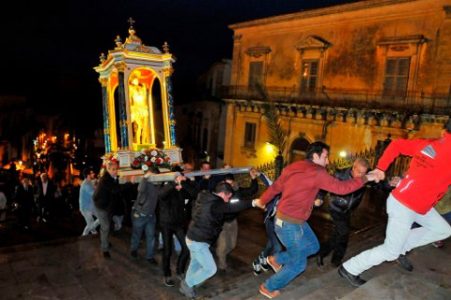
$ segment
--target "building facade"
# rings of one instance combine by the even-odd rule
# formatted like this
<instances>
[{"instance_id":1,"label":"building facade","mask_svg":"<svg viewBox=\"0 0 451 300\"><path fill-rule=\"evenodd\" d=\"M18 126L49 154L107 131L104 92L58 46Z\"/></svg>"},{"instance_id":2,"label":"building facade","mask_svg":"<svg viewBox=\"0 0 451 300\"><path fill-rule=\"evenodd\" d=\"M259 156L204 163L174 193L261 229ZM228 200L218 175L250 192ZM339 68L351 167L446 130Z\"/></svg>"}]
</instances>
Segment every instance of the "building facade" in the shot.
<instances>
[{"instance_id":1,"label":"building facade","mask_svg":"<svg viewBox=\"0 0 451 300\"><path fill-rule=\"evenodd\" d=\"M282 127L286 133L286 147L283 152L284 157L290 161L301 159L308 144L316 140L323 140L332 146L331 156L336 159L339 153L355 153L375 147L378 141L391 137L438 137L451 111L451 0L370 0L239 23L229 26L235 32L230 86L224 87L222 95L227 104L227 125L225 143L225 161L235 165L260 165L272 160L279 150L269 143L270 137L267 120L263 115L265 103L270 102L276 110Z\"/></svg>"},{"instance_id":2,"label":"building facade","mask_svg":"<svg viewBox=\"0 0 451 300\"><path fill-rule=\"evenodd\" d=\"M226 111L226 103L219 97L223 87L230 85L230 80L231 60L227 59L223 59L213 64L198 80L198 87L202 92L195 101L185 104L177 104L175 111L177 123L176 129L180 145L183 149L183 157L184 161L195 163L197 167L202 160L209 160L213 167L221 168L224 164L224 146Z\"/></svg>"}]
</instances>

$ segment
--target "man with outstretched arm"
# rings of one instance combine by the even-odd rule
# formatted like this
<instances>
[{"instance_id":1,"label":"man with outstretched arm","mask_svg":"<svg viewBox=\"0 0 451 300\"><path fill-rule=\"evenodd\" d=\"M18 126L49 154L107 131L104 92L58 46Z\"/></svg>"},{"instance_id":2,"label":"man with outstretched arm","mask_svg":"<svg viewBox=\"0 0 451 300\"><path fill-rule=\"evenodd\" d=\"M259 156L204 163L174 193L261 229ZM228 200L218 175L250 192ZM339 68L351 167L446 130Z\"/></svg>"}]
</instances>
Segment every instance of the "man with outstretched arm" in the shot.
<instances>
[{"instance_id":1,"label":"man with outstretched arm","mask_svg":"<svg viewBox=\"0 0 451 300\"><path fill-rule=\"evenodd\" d=\"M328 174L325 167L328 163L329 146L322 142L315 142L308 146L306 160L296 162L285 168L276 182L265 191L260 200L262 204L266 204L277 195L281 194L281 198L278 204L275 222L275 233L286 249L267 258L267 262L276 273L260 285L259 292L270 299L280 295L280 289L284 287L296 277L305 270L308 256L315 254L319 249L319 243L314 233L307 222L313 208L315 199L320 189L342 195L352 192L362 187L366 181L375 179L375 175L368 175L343 181L339 180Z\"/></svg>"},{"instance_id":2,"label":"man with outstretched arm","mask_svg":"<svg viewBox=\"0 0 451 300\"><path fill-rule=\"evenodd\" d=\"M354 286L359 286L367 282L358 276L363 272L385 261L394 261L401 255L417 247L445 239L451 235L451 227L439 214L434 208L435 204L442 198L451 183L451 118L445 125L443 136L439 139L399 139L391 142L378 162L377 168L373 172L381 180L385 178L385 171L398 155L405 155L413 157L406 174L389 196L387 200L387 208L388 220L385 239L383 244L363 252L347 261L338 270L340 276L344 277ZM421 224L421 227L412 228L413 223Z\"/></svg>"}]
</instances>

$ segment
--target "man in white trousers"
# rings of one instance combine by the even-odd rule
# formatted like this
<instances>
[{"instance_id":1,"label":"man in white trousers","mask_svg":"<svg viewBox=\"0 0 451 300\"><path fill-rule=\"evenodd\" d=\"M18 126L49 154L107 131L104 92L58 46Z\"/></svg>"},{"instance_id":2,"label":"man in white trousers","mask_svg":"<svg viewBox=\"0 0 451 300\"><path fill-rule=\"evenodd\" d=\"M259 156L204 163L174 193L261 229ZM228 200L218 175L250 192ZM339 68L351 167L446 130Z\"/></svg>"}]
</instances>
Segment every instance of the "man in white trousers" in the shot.
<instances>
[{"instance_id":1,"label":"man in white trousers","mask_svg":"<svg viewBox=\"0 0 451 300\"><path fill-rule=\"evenodd\" d=\"M385 261L393 261L415 248L445 239L451 235L451 227L445 220L434 208L435 204L440 200L447 191L451 181L451 117L446 124L443 136L439 139L399 139L391 142L378 162L377 169L371 171L381 180L385 178L385 171L398 155L406 155L412 157L407 173L388 197L387 204L388 221L385 240L383 244L363 252L343 263L338 270L339 275L345 278L354 286L359 286L367 282L358 276L363 272ZM412 228L413 222L418 223L421 227Z\"/></svg>"}]
</instances>

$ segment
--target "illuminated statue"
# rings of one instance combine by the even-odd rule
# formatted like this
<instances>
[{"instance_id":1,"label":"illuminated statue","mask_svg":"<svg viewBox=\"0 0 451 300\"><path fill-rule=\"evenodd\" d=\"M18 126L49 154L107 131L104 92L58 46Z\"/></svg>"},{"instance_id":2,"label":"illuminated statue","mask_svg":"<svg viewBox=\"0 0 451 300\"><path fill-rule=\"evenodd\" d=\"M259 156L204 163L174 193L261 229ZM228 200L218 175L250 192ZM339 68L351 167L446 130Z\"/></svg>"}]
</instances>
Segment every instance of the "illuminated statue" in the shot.
<instances>
[{"instance_id":1,"label":"illuminated statue","mask_svg":"<svg viewBox=\"0 0 451 300\"><path fill-rule=\"evenodd\" d=\"M137 144L149 144L149 114L147 94L147 90L145 86L136 78L134 78L131 83L129 87L130 91L131 107L131 118L133 133L133 142Z\"/></svg>"}]
</instances>

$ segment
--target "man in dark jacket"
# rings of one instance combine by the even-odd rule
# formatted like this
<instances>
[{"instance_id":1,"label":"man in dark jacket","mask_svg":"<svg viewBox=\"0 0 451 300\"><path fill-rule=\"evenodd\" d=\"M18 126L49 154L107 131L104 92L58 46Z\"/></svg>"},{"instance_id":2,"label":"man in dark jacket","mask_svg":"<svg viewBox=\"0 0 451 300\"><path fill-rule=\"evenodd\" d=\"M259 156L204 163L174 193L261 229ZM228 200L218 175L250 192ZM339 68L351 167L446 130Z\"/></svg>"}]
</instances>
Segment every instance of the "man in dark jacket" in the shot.
<instances>
[{"instance_id":1,"label":"man in dark jacket","mask_svg":"<svg viewBox=\"0 0 451 300\"><path fill-rule=\"evenodd\" d=\"M159 197L162 196L170 190L171 186L156 186L148 180L149 176L153 174L151 170L149 169L141 180L138 186L138 194L133 206L131 216L133 229L132 229L130 253L132 257L137 258L138 254L137 253L143 232L145 233L146 241L146 258L150 264L156 265L157 263L154 257L155 226L156 224L156 213L155 213Z\"/></svg>"},{"instance_id":2,"label":"man in dark jacket","mask_svg":"<svg viewBox=\"0 0 451 300\"><path fill-rule=\"evenodd\" d=\"M190 180L186 180L185 177L179 176L174 183L168 183L169 190L160 196L159 206L159 223L161 228L163 243L163 261L164 283L167 286L174 286L175 284L171 278L170 259L172 254L173 244L173 235L175 235L181 247L181 251L178 258L176 270L178 278L182 278L189 258L189 251L186 245L185 238L185 234L186 214L185 209L188 204L194 200L197 195L197 189L195 183Z\"/></svg>"},{"instance_id":3,"label":"man in dark jacket","mask_svg":"<svg viewBox=\"0 0 451 300\"><path fill-rule=\"evenodd\" d=\"M121 201L120 188L117 177L119 164L117 160L110 160L106 162L106 169L98 184L93 197L96 210L100 225L100 229L101 249L105 258L110 258L111 256L109 250L110 244L108 239L113 208L115 203Z\"/></svg>"},{"instance_id":4,"label":"man in dark jacket","mask_svg":"<svg viewBox=\"0 0 451 300\"><path fill-rule=\"evenodd\" d=\"M339 267L346 252L350 230L351 212L356 209L362 200L365 191L364 187L346 195L331 194L329 207L334 226L334 230L329 240L321 244L320 251L317 257L317 262L319 266L323 266L323 258L333 251L331 262L335 267ZM338 179L342 181L354 178L358 178L363 176L367 173L369 166L368 161L362 158L357 158L354 162L352 167L337 171L334 176Z\"/></svg>"},{"instance_id":5,"label":"man in dark jacket","mask_svg":"<svg viewBox=\"0 0 451 300\"><path fill-rule=\"evenodd\" d=\"M21 179L21 184L16 187L15 200L18 205L17 213L19 225L24 229L27 230L31 229L31 218L34 202L34 197L33 188L28 178L25 177Z\"/></svg>"},{"instance_id":6,"label":"man in dark jacket","mask_svg":"<svg viewBox=\"0 0 451 300\"><path fill-rule=\"evenodd\" d=\"M225 213L233 213L255 206L261 207L260 200L246 201L241 201L234 203L229 202L233 194L233 190L229 183L221 182L215 188L214 193L203 191L199 193L193 209L192 220L189 226L186 242L190 252L191 258L185 279L180 282L180 292L187 297L191 298L195 297L194 286L201 283L215 274L217 269L215 262L209 248L212 243L216 240L222 228Z\"/></svg>"},{"instance_id":7,"label":"man in dark jacket","mask_svg":"<svg viewBox=\"0 0 451 300\"><path fill-rule=\"evenodd\" d=\"M235 248L238 234L238 223L237 221L238 213L234 213L232 214L225 214L223 227L216 244L216 255L218 259L218 268L222 271L227 270L226 256ZM259 174L256 169L252 168L249 173L251 179L251 183L249 187L240 187L234 178L234 174L225 174L225 181L231 185L234 191L234 195L230 202L239 201L245 201L251 199L258 191L258 186L257 177Z\"/></svg>"},{"instance_id":8,"label":"man in dark jacket","mask_svg":"<svg viewBox=\"0 0 451 300\"><path fill-rule=\"evenodd\" d=\"M51 214L51 208L55 206L55 199L56 187L54 183L50 180L47 173L42 173L40 176L40 181L38 182L37 191L38 196L37 201L39 209L39 221L46 222Z\"/></svg>"}]
</instances>

